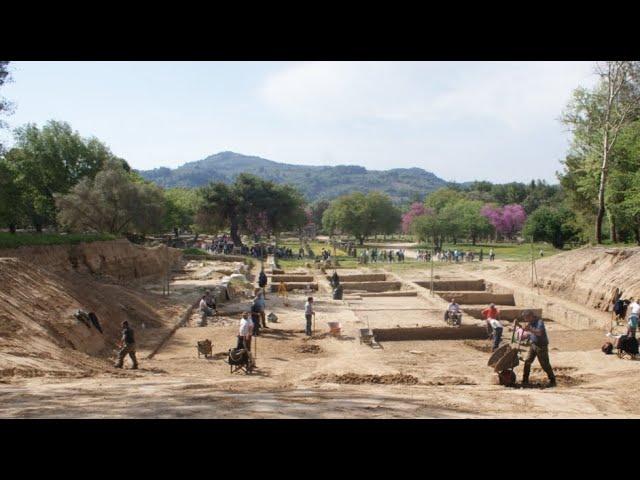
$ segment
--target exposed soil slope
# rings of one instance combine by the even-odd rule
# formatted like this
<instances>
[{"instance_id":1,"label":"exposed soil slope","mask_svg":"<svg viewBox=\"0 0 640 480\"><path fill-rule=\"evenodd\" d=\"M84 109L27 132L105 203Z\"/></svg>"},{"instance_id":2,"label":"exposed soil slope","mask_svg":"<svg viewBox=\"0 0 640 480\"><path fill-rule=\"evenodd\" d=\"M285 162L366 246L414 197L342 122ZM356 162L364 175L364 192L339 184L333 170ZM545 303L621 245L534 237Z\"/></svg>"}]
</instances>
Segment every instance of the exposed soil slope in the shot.
<instances>
[{"instance_id":1,"label":"exposed soil slope","mask_svg":"<svg viewBox=\"0 0 640 480\"><path fill-rule=\"evenodd\" d=\"M616 288L620 288L625 298L640 297L640 247L626 248L585 247L535 261L539 286L559 296L602 311L611 310L611 302ZM531 266L528 262L517 264L508 268L505 274L522 284L530 284L531 274Z\"/></svg>"},{"instance_id":2,"label":"exposed soil slope","mask_svg":"<svg viewBox=\"0 0 640 480\"><path fill-rule=\"evenodd\" d=\"M180 250L161 246L150 248L139 246L131 243L125 239L120 240L85 243L74 245L64 245L21 247L14 249L0 249L0 258L5 257L17 258L54 272L69 272L88 273L113 279L127 283L138 280L151 280L164 274L167 264L176 265L180 260L182 255Z\"/></svg>"},{"instance_id":3,"label":"exposed soil slope","mask_svg":"<svg viewBox=\"0 0 640 480\"><path fill-rule=\"evenodd\" d=\"M175 262L180 259L180 252L166 247L147 249L125 241L99 242L74 246L28 247L0 251L0 376L27 376L85 374L104 370L109 367L109 358L113 356L122 320L128 320L136 330L149 332L142 337L151 341L169 327L182 307L173 301L137 288L118 285L114 281L129 283L136 280L150 280L164 273L167 257ZM76 319L73 314L79 309L96 312L103 332ZM138 347L145 348L144 341Z\"/></svg>"}]
</instances>

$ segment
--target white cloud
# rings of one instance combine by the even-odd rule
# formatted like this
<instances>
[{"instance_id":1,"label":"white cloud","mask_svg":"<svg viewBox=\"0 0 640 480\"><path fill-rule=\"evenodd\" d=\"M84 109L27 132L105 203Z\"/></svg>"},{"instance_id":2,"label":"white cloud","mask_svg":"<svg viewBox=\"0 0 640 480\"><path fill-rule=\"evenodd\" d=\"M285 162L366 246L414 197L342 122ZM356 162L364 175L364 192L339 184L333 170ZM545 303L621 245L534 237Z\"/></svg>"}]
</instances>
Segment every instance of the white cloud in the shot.
<instances>
[{"instance_id":1,"label":"white cloud","mask_svg":"<svg viewBox=\"0 0 640 480\"><path fill-rule=\"evenodd\" d=\"M280 114L318 122L363 119L416 122L446 122L488 120L515 129L521 129L538 121L557 118L572 90L579 84L590 81L591 64L578 62L408 62L315 62L292 65L268 77L262 89L262 97L271 108Z\"/></svg>"},{"instance_id":2,"label":"white cloud","mask_svg":"<svg viewBox=\"0 0 640 480\"><path fill-rule=\"evenodd\" d=\"M595 80L592 63L586 62L313 62L289 65L267 77L259 93L262 100L275 117L287 122L297 138L310 136L304 163L319 163L318 144L322 142L330 150L333 143L335 162L364 164L371 168L392 168L396 166L419 166L445 177L466 180L484 176L490 170L499 182L517 178L553 178L565 149L565 133L558 119L572 92L579 85L591 85Z\"/></svg>"}]
</instances>

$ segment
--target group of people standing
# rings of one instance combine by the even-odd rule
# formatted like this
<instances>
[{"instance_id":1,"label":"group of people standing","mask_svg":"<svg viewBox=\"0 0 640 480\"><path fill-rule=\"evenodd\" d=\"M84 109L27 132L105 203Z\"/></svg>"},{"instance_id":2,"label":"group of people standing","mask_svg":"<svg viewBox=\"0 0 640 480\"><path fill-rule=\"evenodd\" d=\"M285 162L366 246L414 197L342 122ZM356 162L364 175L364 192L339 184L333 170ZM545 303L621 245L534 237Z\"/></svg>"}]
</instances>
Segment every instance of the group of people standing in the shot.
<instances>
[{"instance_id":1,"label":"group of people standing","mask_svg":"<svg viewBox=\"0 0 640 480\"><path fill-rule=\"evenodd\" d=\"M384 250L386 249L378 250L377 248L373 248L370 250L365 248L360 255L360 262L365 264L370 262L374 263L381 262L386 262L391 263L395 261L398 262L405 262L405 249L391 250Z\"/></svg>"},{"instance_id":2,"label":"group of people standing","mask_svg":"<svg viewBox=\"0 0 640 480\"><path fill-rule=\"evenodd\" d=\"M209 243L205 242L204 249L210 253L225 254L229 254L233 253L234 244L229 235L224 234L214 238Z\"/></svg>"}]
</instances>

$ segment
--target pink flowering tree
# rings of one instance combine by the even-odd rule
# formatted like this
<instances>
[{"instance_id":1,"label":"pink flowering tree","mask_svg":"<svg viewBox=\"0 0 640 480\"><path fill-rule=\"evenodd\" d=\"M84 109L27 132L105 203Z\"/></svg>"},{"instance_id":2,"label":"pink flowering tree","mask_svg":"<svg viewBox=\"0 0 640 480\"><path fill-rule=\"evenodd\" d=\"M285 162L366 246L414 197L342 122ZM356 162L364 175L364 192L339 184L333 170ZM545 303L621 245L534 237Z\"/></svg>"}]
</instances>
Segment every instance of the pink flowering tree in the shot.
<instances>
[{"instance_id":1,"label":"pink flowering tree","mask_svg":"<svg viewBox=\"0 0 640 480\"><path fill-rule=\"evenodd\" d=\"M512 239L522 229L527 217L524 208L518 204L510 204L503 207L488 205L483 206L480 213L486 218L494 228L497 234L507 238Z\"/></svg>"},{"instance_id":2,"label":"pink flowering tree","mask_svg":"<svg viewBox=\"0 0 640 480\"><path fill-rule=\"evenodd\" d=\"M427 210L424 205L425 204L415 202L411 205L409 209L402 217L402 230L404 234L408 234L411 230L411 226L415 218L426 214Z\"/></svg>"}]
</instances>

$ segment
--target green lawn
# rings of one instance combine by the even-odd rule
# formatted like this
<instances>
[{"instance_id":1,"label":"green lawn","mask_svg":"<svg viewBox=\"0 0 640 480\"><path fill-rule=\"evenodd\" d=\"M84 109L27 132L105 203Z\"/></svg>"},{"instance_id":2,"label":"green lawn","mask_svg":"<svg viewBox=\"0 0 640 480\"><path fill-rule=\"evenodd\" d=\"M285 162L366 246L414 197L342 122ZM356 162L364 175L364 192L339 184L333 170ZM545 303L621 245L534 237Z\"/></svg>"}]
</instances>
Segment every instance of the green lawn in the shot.
<instances>
[{"instance_id":1,"label":"green lawn","mask_svg":"<svg viewBox=\"0 0 640 480\"><path fill-rule=\"evenodd\" d=\"M526 261L531 259L531 244L527 243L519 245L511 243L487 244L477 244L474 246L468 243L458 243L457 245L445 243L442 249L461 250L466 251L470 250L479 253L482 248L486 260L488 260L489 250L493 248L496 259L511 261ZM549 244L540 242L533 244L533 253L535 258L540 258L539 250L542 250L545 257L554 255L563 251L555 248ZM422 244L414 248L429 249L432 245L426 245Z\"/></svg>"},{"instance_id":2,"label":"green lawn","mask_svg":"<svg viewBox=\"0 0 640 480\"><path fill-rule=\"evenodd\" d=\"M13 234L6 232L0 232L0 248L16 248L22 246L45 245L53 245L76 244L84 242L89 242L111 240L118 238L108 234L60 234L44 233L40 234L34 233L19 233Z\"/></svg>"},{"instance_id":3,"label":"green lawn","mask_svg":"<svg viewBox=\"0 0 640 480\"><path fill-rule=\"evenodd\" d=\"M412 256L406 258L405 262L401 263L395 262L391 263L385 262L372 263L370 262L366 265L359 264L357 259L353 257L349 257L344 250L337 248L335 258L338 260L340 268L347 268L352 269L361 267L376 268L384 268L393 271L398 271L416 268L430 268L429 262L419 262ZM309 263L313 264L313 260L308 258L300 260L295 258L291 259L279 259L278 263L283 270L288 270L302 267L303 269ZM333 256L333 249L323 242L313 241L309 245L315 254L319 255L323 248L328 248ZM285 241L278 244L287 248L291 248L296 256L300 246L299 242L289 241ZM437 268L446 265L441 262L435 262L434 267ZM357 245L358 254L361 254L363 247Z\"/></svg>"}]
</instances>

